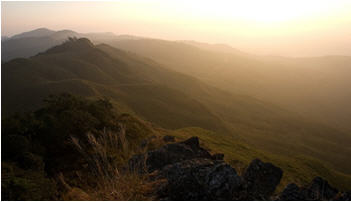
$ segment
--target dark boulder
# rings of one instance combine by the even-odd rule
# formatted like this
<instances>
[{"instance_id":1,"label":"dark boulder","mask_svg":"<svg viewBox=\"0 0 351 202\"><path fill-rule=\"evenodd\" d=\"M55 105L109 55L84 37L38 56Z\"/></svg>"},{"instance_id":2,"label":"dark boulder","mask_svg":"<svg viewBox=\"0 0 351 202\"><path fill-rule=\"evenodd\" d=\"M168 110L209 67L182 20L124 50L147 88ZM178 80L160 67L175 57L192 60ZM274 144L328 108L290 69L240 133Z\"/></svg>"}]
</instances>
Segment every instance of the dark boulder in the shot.
<instances>
[{"instance_id":1,"label":"dark boulder","mask_svg":"<svg viewBox=\"0 0 351 202\"><path fill-rule=\"evenodd\" d=\"M351 191L346 191L348 192L343 192L338 195L335 199L335 200L340 201L351 201Z\"/></svg>"},{"instance_id":2,"label":"dark boulder","mask_svg":"<svg viewBox=\"0 0 351 202\"><path fill-rule=\"evenodd\" d=\"M327 181L319 177L314 178L308 186L303 187L299 187L295 184L289 184L283 191L275 197L272 196L282 177L283 171L279 168L270 163L265 163L258 159L253 160L249 165L242 176L238 176L234 168L227 164L223 161L224 155L219 153L212 155L206 150L199 145L199 140L196 136L185 141L177 143L168 144L158 149L142 154L133 156L129 161L129 168L134 169L138 172L148 173L149 181L154 184L153 189L154 193L159 200L270 200L275 199L285 201L312 200L350 200L351 196L351 192L338 193L338 190L329 185Z\"/></svg>"},{"instance_id":3,"label":"dark boulder","mask_svg":"<svg viewBox=\"0 0 351 202\"><path fill-rule=\"evenodd\" d=\"M308 186L300 188L297 185L293 184L289 184L278 197L278 200L310 200L308 201L317 200L334 200L332 199L341 200L346 200L347 198L347 193L341 194L338 195L338 190L330 186L328 182L320 177L315 177L312 181Z\"/></svg>"},{"instance_id":4,"label":"dark boulder","mask_svg":"<svg viewBox=\"0 0 351 202\"><path fill-rule=\"evenodd\" d=\"M299 201L306 200L306 197L302 194L301 190L296 184L292 183L288 185L287 185L283 191L283 192L279 194L278 199L278 200L283 201Z\"/></svg>"},{"instance_id":5,"label":"dark boulder","mask_svg":"<svg viewBox=\"0 0 351 202\"><path fill-rule=\"evenodd\" d=\"M141 171L151 172L162 169L164 166L178 162L191 159L198 158L204 158L211 159L212 157L208 151L204 149L199 146L199 140L197 137L193 137L183 142L168 144L156 150L150 151L144 154L140 155L136 155L131 158L129 162L129 167L134 170Z\"/></svg>"},{"instance_id":6,"label":"dark boulder","mask_svg":"<svg viewBox=\"0 0 351 202\"><path fill-rule=\"evenodd\" d=\"M247 199L243 197L243 200L268 200L275 190L277 185L279 184L282 177L283 171L279 168L270 163L265 163L258 159L254 159L250 164L244 173L243 177L245 184L246 193L244 197L248 197Z\"/></svg>"},{"instance_id":7,"label":"dark boulder","mask_svg":"<svg viewBox=\"0 0 351 202\"><path fill-rule=\"evenodd\" d=\"M312 181L309 185L309 186L304 189L303 192L306 196L307 200L330 200L334 199L338 192L338 190L330 186L328 182L320 177L317 177L312 180Z\"/></svg>"},{"instance_id":8,"label":"dark boulder","mask_svg":"<svg viewBox=\"0 0 351 202\"><path fill-rule=\"evenodd\" d=\"M163 137L163 141L167 143L171 142L175 142L175 137L170 135L167 135Z\"/></svg>"},{"instance_id":9,"label":"dark boulder","mask_svg":"<svg viewBox=\"0 0 351 202\"><path fill-rule=\"evenodd\" d=\"M214 161L209 159L197 158L176 163L164 167L160 173L160 177L166 179L166 183L157 191L160 200L233 200L238 193L241 185L241 179L237 174L234 168L222 161Z\"/></svg>"}]
</instances>

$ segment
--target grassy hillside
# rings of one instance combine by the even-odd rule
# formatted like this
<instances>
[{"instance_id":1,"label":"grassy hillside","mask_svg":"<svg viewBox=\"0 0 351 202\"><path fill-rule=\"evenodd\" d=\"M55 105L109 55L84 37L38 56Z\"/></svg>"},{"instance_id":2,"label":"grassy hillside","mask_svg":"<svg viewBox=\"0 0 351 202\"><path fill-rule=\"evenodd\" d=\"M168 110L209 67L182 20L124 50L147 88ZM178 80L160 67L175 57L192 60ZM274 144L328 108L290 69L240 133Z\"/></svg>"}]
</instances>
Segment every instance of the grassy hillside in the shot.
<instances>
[{"instance_id":1,"label":"grassy hillside","mask_svg":"<svg viewBox=\"0 0 351 202\"><path fill-rule=\"evenodd\" d=\"M350 67L351 61L350 57L336 56L305 58L263 57L243 53L225 44L209 44L192 41L166 41L123 35L118 36L111 33L79 33L69 30L54 31L43 28L19 34L2 42L2 62L15 58L32 56L53 46L61 43L68 37L87 37L95 43L106 43L125 50L131 51L154 60L176 71L192 75L210 84L234 93L244 94L279 105L292 111L300 113L305 116L339 129L350 134L351 130L350 123L351 111L349 105L351 92L348 87L350 83L348 76L351 72Z\"/></svg>"},{"instance_id":2,"label":"grassy hillside","mask_svg":"<svg viewBox=\"0 0 351 202\"><path fill-rule=\"evenodd\" d=\"M248 95L279 105L292 111L298 112L307 117L321 121L328 125L338 128L350 134L351 111L348 103L351 101L350 81L348 77L351 73L351 57L335 56L308 58L290 58L257 56L243 53L227 46L219 45L213 45L188 41L182 42L177 42L148 39L141 39L139 40L107 41L109 44L118 48L130 51L152 59L176 71L192 75L220 88L236 93L240 93Z\"/></svg>"},{"instance_id":3,"label":"grassy hillside","mask_svg":"<svg viewBox=\"0 0 351 202\"><path fill-rule=\"evenodd\" d=\"M244 53L224 44L209 44L192 41L166 41L123 35L117 36L111 33L79 33L69 30L54 31L42 28L20 34L3 41L2 46L2 62L15 58L32 56L62 42L69 37L87 37L95 43L106 43L125 50L131 51L154 60L176 71L192 75L210 84L234 93L244 94L279 105L292 111L298 112L305 116L339 129L350 134L351 130L350 123L351 112L349 105L351 92L347 89L350 84L348 76L351 72L350 67L351 61L350 57L335 56L307 58L261 57Z\"/></svg>"},{"instance_id":4,"label":"grassy hillside","mask_svg":"<svg viewBox=\"0 0 351 202\"><path fill-rule=\"evenodd\" d=\"M340 170L348 172L348 167L343 160L339 159L337 165L332 153L338 152L332 148L343 148L343 153L349 153L351 149L347 142L351 137L347 132L341 132L328 126L334 126L347 131L343 126L347 126L348 112L345 102L341 105L327 103L329 99L323 99L317 100L316 94L311 94L315 102L308 102L309 97L298 97L303 93L302 89L309 89L309 85L305 83L308 87L302 87L301 82L312 82L310 78L314 78L311 72L300 81L298 76L304 72L295 71L298 66L283 66L288 71L280 71L281 67L275 62L265 61L269 59L256 57L242 53L218 53L211 51L205 51L195 47L178 42L174 42L146 39L140 40L120 41L110 44L149 57L175 70L194 75L202 80L233 92L247 94L281 105L290 110L285 110L272 104L255 99L251 97L225 92L215 88L209 88L208 85L202 86L198 84L199 88L186 88L182 91L188 91L191 96L196 97L209 107L221 119L234 135L243 137L246 141L260 148L274 153L281 152L287 155L306 154L319 158L328 159L329 165ZM320 95L323 90L332 91L332 87L328 89L322 87L312 86L313 89L319 89ZM344 96L336 95L331 99L349 100ZM342 107L337 110L326 110L326 106ZM335 115L331 116L316 117L322 114ZM309 117L318 121L308 121L305 117ZM300 115L290 112L299 111ZM333 75L345 75L337 72ZM297 70L305 71L302 67ZM332 67L325 64L324 67ZM344 82L348 79L340 79ZM317 84L318 80L312 81ZM318 68L315 64L314 69ZM323 152L326 156L322 157Z\"/></svg>"},{"instance_id":5,"label":"grassy hillside","mask_svg":"<svg viewBox=\"0 0 351 202\"><path fill-rule=\"evenodd\" d=\"M282 155L278 153L273 154L273 153L260 150L229 136L223 134L217 133L199 128L184 128L174 131L168 132L182 140L194 136L198 136L200 139L203 146L211 151L215 153L218 152L225 154L224 158L226 162L229 162L240 174L253 159L258 158L262 159L268 162L272 162L276 165L283 169L284 172L282 180L277 190L277 192L281 191L286 185L293 182L300 185L307 185L312 180L313 176L321 176L326 179L332 184L346 190L351 186L351 176L328 168L322 161L304 156L292 156Z\"/></svg>"},{"instance_id":6,"label":"grassy hillside","mask_svg":"<svg viewBox=\"0 0 351 202\"><path fill-rule=\"evenodd\" d=\"M123 111L127 111L137 116L167 129L178 129L186 127L198 127L217 132L212 134L217 140L224 139L220 144L224 144L227 137L251 145L255 148L295 159L300 157L317 159L330 168L346 173L350 172L351 164L348 160L351 153L351 148L347 142L351 142L351 138L342 132L321 124L308 121L300 116L268 103L246 96L230 93L211 86L193 77L167 69L152 60L105 45L94 46L88 39L72 39L67 42L28 59L16 59L4 64L2 68L2 105L3 115L9 114L16 111L24 111L33 110L41 106L41 100L49 95L64 92L68 92L91 98L102 97L107 97ZM307 160L315 166L319 165L317 161ZM290 169L297 169L299 164L297 164ZM307 172L310 178L313 172ZM299 175L304 172L298 171ZM224 134L220 136L216 134Z\"/></svg>"},{"instance_id":7,"label":"grassy hillside","mask_svg":"<svg viewBox=\"0 0 351 202\"><path fill-rule=\"evenodd\" d=\"M350 176L341 174L327 168L317 160L303 157L290 157L268 153L255 149L244 143L230 136L195 127L172 130L161 128L156 125L131 115L123 113L118 113L119 109L114 107L108 99L86 99L68 94L61 94L45 98L44 106L32 113L26 113L2 119L2 169L1 173L2 199L7 200L152 200L155 194L152 190L157 188L157 181L153 182L145 175L137 174L125 168L126 164L132 155L155 149L165 144L165 135L174 135L177 141L196 136L200 137L200 145L212 153L221 152L225 154L225 161L232 164L240 175L252 159L257 158L274 163L284 169L284 176L276 192L280 192L283 187L288 183L294 182L300 185L304 185L315 176L321 176L342 190L350 188Z\"/></svg>"}]
</instances>

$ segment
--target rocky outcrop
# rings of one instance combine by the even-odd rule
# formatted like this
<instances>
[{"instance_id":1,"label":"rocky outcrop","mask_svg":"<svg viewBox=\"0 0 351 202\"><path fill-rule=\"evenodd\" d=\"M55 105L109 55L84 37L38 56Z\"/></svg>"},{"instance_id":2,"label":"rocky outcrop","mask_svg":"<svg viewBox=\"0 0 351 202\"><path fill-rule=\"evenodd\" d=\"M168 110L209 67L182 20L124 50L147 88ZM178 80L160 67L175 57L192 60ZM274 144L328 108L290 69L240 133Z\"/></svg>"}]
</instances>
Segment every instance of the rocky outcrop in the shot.
<instances>
[{"instance_id":1,"label":"rocky outcrop","mask_svg":"<svg viewBox=\"0 0 351 202\"><path fill-rule=\"evenodd\" d=\"M254 159L250 164L244 173L243 177L245 184L245 189L247 193L248 198L245 199L250 200L267 200L272 195L275 190L276 186L279 184L283 174L283 171L279 168L270 163L265 163L258 159Z\"/></svg>"},{"instance_id":2,"label":"rocky outcrop","mask_svg":"<svg viewBox=\"0 0 351 202\"><path fill-rule=\"evenodd\" d=\"M292 183L286 186L286 187L280 195L279 194L278 200L285 201L298 201L305 200L305 198L299 187L296 184Z\"/></svg>"},{"instance_id":3,"label":"rocky outcrop","mask_svg":"<svg viewBox=\"0 0 351 202\"><path fill-rule=\"evenodd\" d=\"M338 195L335 199L335 200L342 201L351 201L351 191L347 191L349 192L343 192Z\"/></svg>"},{"instance_id":4,"label":"rocky outcrop","mask_svg":"<svg viewBox=\"0 0 351 202\"><path fill-rule=\"evenodd\" d=\"M328 182L320 177L315 177L312 181L308 186L299 188L297 185L293 184L289 184L278 197L278 200L288 201L295 200L310 200L308 201L317 200L332 200L336 199L341 201L343 197L340 194L339 198L341 199L337 199L338 190L330 186ZM347 194L342 195L347 197Z\"/></svg>"},{"instance_id":5,"label":"rocky outcrop","mask_svg":"<svg viewBox=\"0 0 351 202\"><path fill-rule=\"evenodd\" d=\"M137 171L142 172L150 172L162 169L164 166L182 161L197 158L213 159L211 155L208 151L204 149L199 146L199 141L197 137L193 137L181 143L168 144L156 150L150 151L144 154L134 156L130 159L129 164L130 168Z\"/></svg>"},{"instance_id":6,"label":"rocky outcrop","mask_svg":"<svg viewBox=\"0 0 351 202\"><path fill-rule=\"evenodd\" d=\"M309 186L305 189L304 188L304 192L306 192L307 200L332 200L338 194L338 190L330 186L328 182L320 177L317 177L313 179Z\"/></svg>"},{"instance_id":7,"label":"rocky outcrop","mask_svg":"<svg viewBox=\"0 0 351 202\"><path fill-rule=\"evenodd\" d=\"M159 199L164 200L233 200L237 191L241 185L241 179L232 167L222 161L215 161L203 158L197 158L176 163L164 167L159 175L163 178L167 179L166 183L158 190Z\"/></svg>"},{"instance_id":8,"label":"rocky outcrop","mask_svg":"<svg viewBox=\"0 0 351 202\"><path fill-rule=\"evenodd\" d=\"M199 140L196 136L185 141L177 143L168 144L156 150L150 151L144 154L133 156L129 162L129 167L140 173L149 173L150 180L154 182L159 182L154 191L157 200L272 200L272 199L293 201L300 200L350 200L350 196L351 192L338 193L338 190L330 186L328 182L319 177L315 178L308 186L299 188L296 184L289 184L281 193L274 197L272 196L283 175L283 171L279 168L270 163L263 162L258 159L253 160L249 165L242 176L238 175L234 168L223 161L224 154L216 154L212 155L206 150L199 145Z\"/></svg>"}]
</instances>

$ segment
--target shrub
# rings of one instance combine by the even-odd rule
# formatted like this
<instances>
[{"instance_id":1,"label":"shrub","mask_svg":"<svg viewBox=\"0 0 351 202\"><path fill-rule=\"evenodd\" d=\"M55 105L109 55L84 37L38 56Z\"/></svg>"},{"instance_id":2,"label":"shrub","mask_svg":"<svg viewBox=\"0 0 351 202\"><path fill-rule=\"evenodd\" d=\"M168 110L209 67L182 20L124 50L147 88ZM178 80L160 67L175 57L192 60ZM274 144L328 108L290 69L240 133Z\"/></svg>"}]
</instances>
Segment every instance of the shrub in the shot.
<instances>
[{"instance_id":1,"label":"shrub","mask_svg":"<svg viewBox=\"0 0 351 202\"><path fill-rule=\"evenodd\" d=\"M13 160L24 154L25 152L29 152L31 147L30 142L27 138L21 135L9 134L11 135L5 134L3 134L2 137L2 143L3 141L2 148L2 157L5 159L9 159Z\"/></svg>"},{"instance_id":2,"label":"shrub","mask_svg":"<svg viewBox=\"0 0 351 202\"><path fill-rule=\"evenodd\" d=\"M39 156L31 153L29 152L27 152L20 156L18 160L18 164L21 168L26 169L28 169L42 171L44 170L44 163L42 159L43 158Z\"/></svg>"},{"instance_id":3,"label":"shrub","mask_svg":"<svg viewBox=\"0 0 351 202\"><path fill-rule=\"evenodd\" d=\"M56 187L55 183L51 180L45 177L45 173L43 171L37 172L39 171L29 171L23 170L13 165L6 163L2 162L2 173L1 188L2 200L54 200L56 196Z\"/></svg>"}]
</instances>

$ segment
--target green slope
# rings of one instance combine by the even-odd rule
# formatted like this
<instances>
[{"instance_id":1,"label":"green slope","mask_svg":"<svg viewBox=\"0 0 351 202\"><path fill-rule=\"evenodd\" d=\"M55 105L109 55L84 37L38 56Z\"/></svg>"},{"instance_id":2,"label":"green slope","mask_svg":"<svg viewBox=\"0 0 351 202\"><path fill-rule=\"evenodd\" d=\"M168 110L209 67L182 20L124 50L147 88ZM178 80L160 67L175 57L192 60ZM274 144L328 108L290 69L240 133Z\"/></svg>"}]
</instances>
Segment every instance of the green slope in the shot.
<instances>
[{"instance_id":1,"label":"green slope","mask_svg":"<svg viewBox=\"0 0 351 202\"><path fill-rule=\"evenodd\" d=\"M351 147L349 143L351 136L328 126L328 123L321 124L317 122L307 120L302 116L291 112L293 108L286 106L290 111L279 108L275 105L245 96L229 93L207 85L197 80L186 84L187 88L183 88L183 84L187 81L181 80L181 90L200 100L220 118L233 134L242 138L261 149L276 153L283 153L287 155L305 154L325 160L333 167L341 171L350 173L351 164L346 161L348 155L351 151ZM268 91L273 88L286 88L285 84L286 78L282 77L277 80L273 78L282 76L284 72L273 73L280 67L269 63L262 63L260 58L240 53L236 55L218 53L201 50L195 47L178 42L144 39L119 41L111 44L135 52L164 64L172 69L194 75L209 83L225 88L232 91L250 94L253 90L257 88L252 95L259 93L263 94L262 99L270 97L271 102L277 98L277 93ZM223 66L224 57L232 66L239 68L227 71L229 67ZM286 74L291 76L298 74L291 69ZM267 87L266 81L274 82ZM233 57L229 62L227 57ZM314 105L320 105L316 100ZM344 113L347 114L347 108Z\"/></svg>"},{"instance_id":2,"label":"green slope","mask_svg":"<svg viewBox=\"0 0 351 202\"><path fill-rule=\"evenodd\" d=\"M211 84L234 93L240 93L252 96L262 100L276 104L293 111L299 112L305 116L319 121L342 130L350 134L351 132L351 109L349 106L351 99L351 92L349 87L351 84L349 77L351 73L351 57L341 56L333 56L309 58L289 58L279 57L257 56L243 53L227 46L213 45L194 42L178 42L150 39L141 39L137 40L108 41L109 44L118 48L136 53L143 56L151 58L171 69L197 77Z\"/></svg>"},{"instance_id":3,"label":"green slope","mask_svg":"<svg viewBox=\"0 0 351 202\"><path fill-rule=\"evenodd\" d=\"M316 159L303 156L292 156L282 155L278 153L273 154L273 153L260 150L229 136L202 129L203 128L184 128L173 131L169 131L169 133L181 139L185 139L194 136L198 136L200 139L204 147L215 153L217 152L225 154L224 158L226 162L229 162L240 174L253 159L258 158L262 159L265 161L272 162L284 170L283 177L279 186L277 192L281 191L286 185L293 182L300 185L307 185L312 180L314 176L321 176L326 179L332 184L342 189L347 190L351 187L351 175L344 174L340 172L329 169L324 163Z\"/></svg>"}]
</instances>

